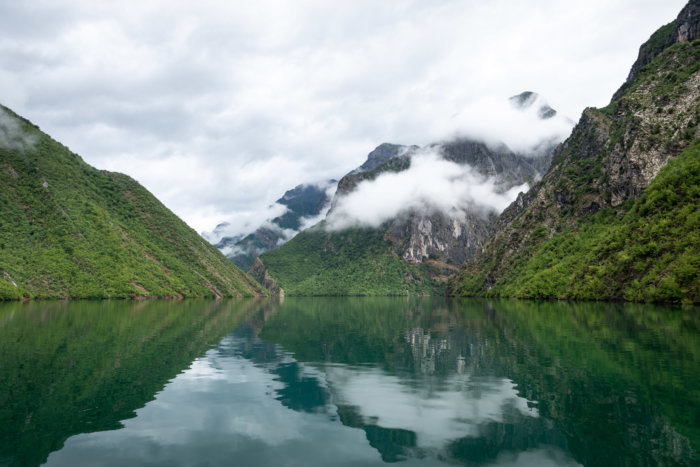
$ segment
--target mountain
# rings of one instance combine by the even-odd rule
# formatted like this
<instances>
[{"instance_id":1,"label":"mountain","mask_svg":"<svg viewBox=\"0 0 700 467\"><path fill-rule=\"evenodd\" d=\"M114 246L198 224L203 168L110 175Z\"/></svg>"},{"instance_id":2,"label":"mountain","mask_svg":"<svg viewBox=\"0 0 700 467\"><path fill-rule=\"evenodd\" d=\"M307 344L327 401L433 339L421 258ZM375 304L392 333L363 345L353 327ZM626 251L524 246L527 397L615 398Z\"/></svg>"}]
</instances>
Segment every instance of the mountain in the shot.
<instances>
[{"instance_id":1,"label":"mountain","mask_svg":"<svg viewBox=\"0 0 700 467\"><path fill-rule=\"evenodd\" d=\"M323 216L329 207L333 191L337 183L336 179L322 182L306 184L301 184L292 189L285 192L275 203L286 207L286 211L281 215L266 221L252 232L246 235L228 236L226 232L230 226L227 222L220 224L211 233L204 236L226 255L228 259L242 269L249 269L257 257L263 253L279 246L307 226L318 222L318 217Z\"/></svg>"},{"instance_id":2,"label":"mountain","mask_svg":"<svg viewBox=\"0 0 700 467\"><path fill-rule=\"evenodd\" d=\"M496 233L476 260L467 263L450 285L453 294L538 298L692 302L700 302L700 144L698 126L700 118L700 0L691 0L675 21L661 28L642 46L628 78L607 107L586 109L571 135L554 153L552 165L541 181L504 211L495 229Z\"/></svg>"},{"instance_id":3,"label":"mountain","mask_svg":"<svg viewBox=\"0 0 700 467\"><path fill-rule=\"evenodd\" d=\"M258 295L267 293L252 278L238 269L134 180L123 174L97 170L84 162L80 157L7 108L0 106L0 299L55 298L209 297Z\"/></svg>"},{"instance_id":4,"label":"mountain","mask_svg":"<svg viewBox=\"0 0 700 467\"><path fill-rule=\"evenodd\" d=\"M367 155L367 159L361 166L351 172L351 174L355 173L371 171L383 164L396 157L416 151L419 147L414 145L412 146L407 146L389 143L382 143Z\"/></svg>"},{"instance_id":5,"label":"mountain","mask_svg":"<svg viewBox=\"0 0 700 467\"><path fill-rule=\"evenodd\" d=\"M548 163L556 142L544 140L532 153L516 153L504 145L490 145L467 137L423 147L383 143L369 154L365 163L341 178L329 212L324 221L302 232L281 247L264 253L249 271L256 278L274 289L280 288L291 295L367 295L442 294L446 282L462 263L475 255L489 236L496 222L499 209L481 197L512 200L519 190L535 183L541 175L539 167ZM459 198L444 204L445 197L438 194L443 189L459 193ZM380 213L391 204L395 205L390 213ZM536 93L529 93L532 102L537 98ZM552 118L539 115L539 119Z\"/></svg>"}]
</instances>

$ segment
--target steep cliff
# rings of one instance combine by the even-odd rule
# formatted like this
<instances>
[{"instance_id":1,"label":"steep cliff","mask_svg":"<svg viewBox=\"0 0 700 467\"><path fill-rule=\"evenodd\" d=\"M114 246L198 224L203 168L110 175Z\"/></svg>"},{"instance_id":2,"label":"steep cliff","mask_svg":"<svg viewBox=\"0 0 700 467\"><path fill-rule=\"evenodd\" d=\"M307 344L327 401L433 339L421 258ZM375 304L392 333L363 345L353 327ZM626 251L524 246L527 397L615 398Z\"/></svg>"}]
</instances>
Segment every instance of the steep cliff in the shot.
<instances>
[{"instance_id":1,"label":"steep cliff","mask_svg":"<svg viewBox=\"0 0 700 467\"><path fill-rule=\"evenodd\" d=\"M700 258L698 177L697 170L700 111L700 41L696 40L699 20L697 0L693 0L683 10L676 21L660 29L645 43L625 85L617 92L612 103L603 109L587 108L571 135L555 152L552 165L541 181L504 211L495 228L496 233L477 260L468 263L450 286L455 294L552 298L611 299L661 301L698 301Z\"/></svg>"}]
</instances>

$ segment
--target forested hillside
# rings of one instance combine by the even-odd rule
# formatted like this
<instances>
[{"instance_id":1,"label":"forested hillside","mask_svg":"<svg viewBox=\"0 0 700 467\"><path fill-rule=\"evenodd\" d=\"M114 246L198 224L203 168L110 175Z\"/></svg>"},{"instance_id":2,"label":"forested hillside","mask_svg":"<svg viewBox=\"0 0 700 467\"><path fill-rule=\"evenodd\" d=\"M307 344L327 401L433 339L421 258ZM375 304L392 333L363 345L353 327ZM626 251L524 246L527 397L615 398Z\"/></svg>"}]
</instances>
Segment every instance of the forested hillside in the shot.
<instances>
[{"instance_id":1,"label":"forested hillside","mask_svg":"<svg viewBox=\"0 0 700 467\"><path fill-rule=\"evenodd\" d=\"M0 110L0 299L45 298L207 297L226 296L249 296L266 293L255 281L237 268L132 178L122 174L98 170L88 165L77 155L3 106Z\"/></svg>"}]
</instances>

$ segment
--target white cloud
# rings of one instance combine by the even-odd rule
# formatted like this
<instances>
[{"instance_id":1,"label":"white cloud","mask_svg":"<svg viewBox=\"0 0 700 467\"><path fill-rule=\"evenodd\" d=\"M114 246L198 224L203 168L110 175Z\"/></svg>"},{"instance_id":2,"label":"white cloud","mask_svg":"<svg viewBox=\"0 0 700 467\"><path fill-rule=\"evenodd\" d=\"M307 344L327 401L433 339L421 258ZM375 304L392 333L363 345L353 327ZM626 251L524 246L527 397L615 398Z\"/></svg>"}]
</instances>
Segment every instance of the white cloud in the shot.
<instances>
[{"instance_id":1,"label":"white cloud","mask_svg":"<svg viewBox=\"0 0 700 467\"><path fill-rule=\"evenodd\" d=\"M410 210L421 212L440 211L454 218L461 217L466 209L482 207L486 210L491 209L500 212L512 202L520 191L527 191L527 184L514 187L505 192L498 189L494 179L481 176L470 167L441 159L435 147L422 150L412 156L410 168L399 173L388 172L383 173L373 180L364 180L350 193L338 199L335 207L328 217L328 229L338 230L354 226L367 226L376 227L384 222Z\"/></svg>"},{"instance_id":2,"label":"white cloud","mask_svg":"<svg viewBox=\"0 0 700 467\"><path fill-rule=\"evenodd\" d=\"M37 141L35 136L27 133L22 128L19 120L11 114L7 113L4 109L0 108L0 148L10 148L22 151L32 149Z\"/></svg>"},{"instance_id":3,"label":"white cloud","mask_svg":"<svg viewBox=\"0 0 700 467\"><path fill-rule=\"evenodd\" d=\"M0 99L99 168L117 169L136 178L197 230L208 230L224 219L234 223L247 217L246 212L263 210L287 189L300 183L338 177L361 164L369 151L382 141L426 145L456 132L469 132L471 108L527 90L541 92L560 113L576 119L586 105L603 106L625 78L641 44L656 28L675 17L686 0L595 0L574 4L552 0L536 2L459 0L376 2L361 0L341 4L317 0L249 2L231 1L186 2L158 0L129 4L105 2L39 0L28 2L3 2L0 6ZM193 169L211 173L199 176L188 175Z\"/></svg>"},{"instance_id":4,"label":"white cloud","mask_svg":"<svg viewBox=\"0 0 700 467\"><path fill-rule=\"evenodd\" d=\"M505 143L511 150L527 153L544 140L553 140L559 142L566 138L571 132L573 125L572 121L560 113L549 119L539 119L537 113L541 106L548 104L540 96L530 107L523 109L516 108L505 98L485 98L478 99L470 103L465 109L454 115L450 124L452 134L484 141L493 144Z\"/></svg>"}]
</instances>

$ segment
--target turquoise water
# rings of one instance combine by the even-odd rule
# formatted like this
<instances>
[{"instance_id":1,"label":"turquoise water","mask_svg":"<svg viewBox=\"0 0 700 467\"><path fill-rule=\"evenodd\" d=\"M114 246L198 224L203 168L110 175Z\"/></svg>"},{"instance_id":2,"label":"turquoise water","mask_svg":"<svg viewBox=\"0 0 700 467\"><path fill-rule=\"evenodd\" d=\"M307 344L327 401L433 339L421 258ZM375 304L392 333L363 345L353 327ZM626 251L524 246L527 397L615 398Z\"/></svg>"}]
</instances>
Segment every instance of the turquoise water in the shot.
<instances>
[{"instance_id":1,"label":"turquoise water","mask_svg":"<svg viewBox=\"0 0 700 467\"><path fill-rule=\"evenodd\" d=\"M696 309L614 304L572 304L507 301L447 301L433 298L351 298L287 299L282 304L256 301L184 302L62 302L0 305L0 465L100 466L333 465L608 465L695 465L700 441L700 319Z\"/></svg>"}]
</instances>

